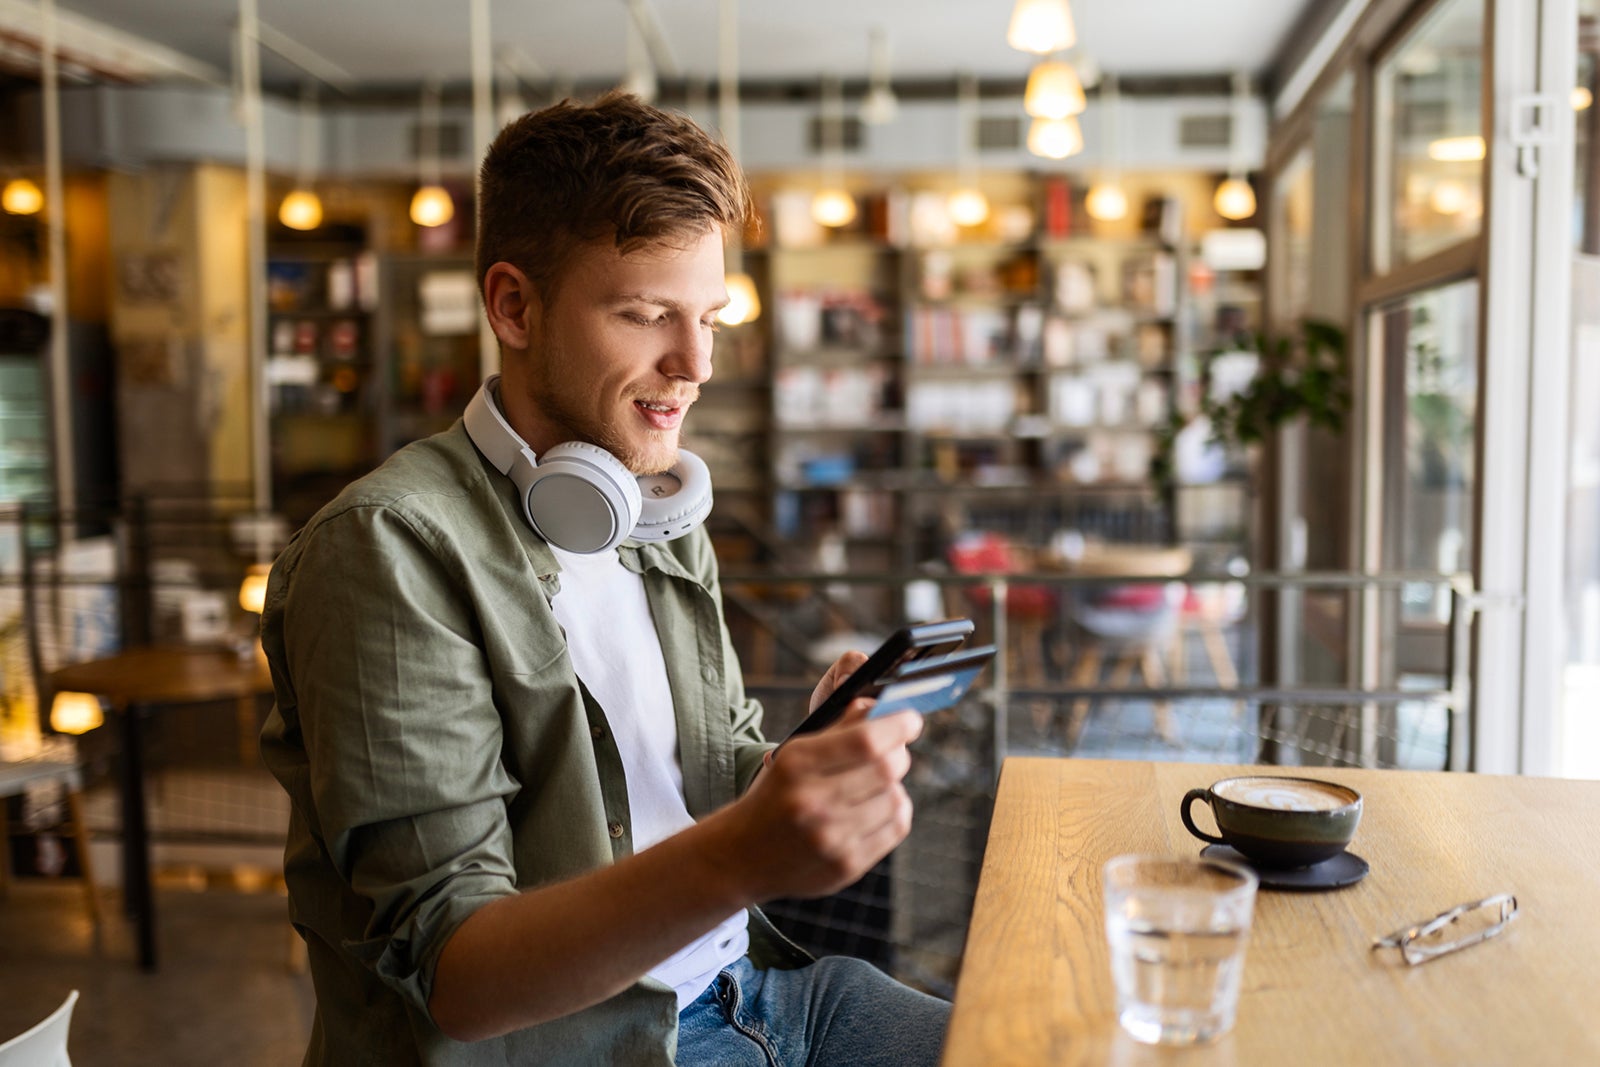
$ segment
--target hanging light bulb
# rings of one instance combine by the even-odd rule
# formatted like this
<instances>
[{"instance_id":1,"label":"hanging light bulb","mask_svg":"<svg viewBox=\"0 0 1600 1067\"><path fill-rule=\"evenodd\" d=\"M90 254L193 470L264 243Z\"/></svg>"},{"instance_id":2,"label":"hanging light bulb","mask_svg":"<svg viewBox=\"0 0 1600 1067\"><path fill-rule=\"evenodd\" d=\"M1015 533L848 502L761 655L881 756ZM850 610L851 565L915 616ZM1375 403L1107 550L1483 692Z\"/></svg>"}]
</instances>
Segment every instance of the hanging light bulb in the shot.
<instances>
[{"instance_id":1,"label":"hanging light bulb","mask_svg":"<svg viewBox=\"0 0 1600 1067\"><path fill-rule=\"evenodd\" d=\"M1099 109L1101 130L1105 144L1106 174L1090 188L1085 201L1085 211L1090 217L1101 221L1114 222L1124 218L1128 211L1128 199L1119 182L1118 112L1120 100L1116 77L1106 74L1102 89Z\"/></svg>"},{"instance_id":2,"label":"hanging light bulb","mask_svg":"<svg viewBox=\"0 0 1600 1067\"><path fill-rule=\"evenodd\" d=\"M1007 43L1017 50L1044 55L1071 47L1076 41L1075 27L1067 0L1016 0L1007 31Z\"/></svg>"},{"instance_id":3,"label":"hanging light bulb","mask_svg":"<svg viewBox=\"0 0 1600 1067\"><path fill-rule=\"evenodd\" d=\"M412 221L419 226L432 228L445 224L454 217L455 209L453 199L441 183L438 144L440 93L438 83L430 81L423 86L419 127L419 166L421 182L410 203L409 214Z\"/></svg>"},{"instance_id":4,"label":"hanging light bulb","mask_svg":"<svg viewBox=\"0 0 1600 1067\"><path fill-rule=\"evenodd\" d=\"M1240 220L1253 216L1256 211L1256 197L1250 184L1240 176L1231 175L1219 185L1215 192L1213 204L1218 214L1230 220Z\"/></svg>"},{"instance_id":5,"label":"hanging light bulb","mask_svg":"<svg viewBox=\"0 0 1600 1067\"><path fill-rule=\"evenodd\" d=\"M869 88L860 105L859 114L862 121L870 125L885 125L894 121L898 114L898 101L890 83L890 61L887 39L884 29L874 26L869 33Z\"/></svg>"},{"instance_id":6,"label":"hanging light bulb","mask_svg":"<svg viewBox=\"0 0 1600 1067\"><path fill-rule=\"evenodd\" d=\"M280 206L278 220L286 227L297 230L306 231L315 229L321 224L323 216L323 206L316 193L308 189L296 188L286 195Z\"/></svg>"},{"instance_id":7,"label":"hanging light bulb","mask_svg":"<svg viewBox=\"0 0 1600 1067\"><path fill-rule=\"evenodd\" d=\"M1053 159L1063 159L1082 151L1084 144L1081 129L1075 116L1068 116L1060 119L1034 118L1030 126L1027 141L1028 149L1034 154Z\"/></svg>"},{"instance_id":8,"label":"hanging light bulb","mask_svg":"<svg viewBox=\"0 0 1600 1067\"><path fill-rule=\"evenodd\" d=\"M1249 92L1249 76L1242 71L1234 73L1229 132L1229 153L1231 161L1228 176L1214 191L1213 207L1219 215L1231 221L1252 217L1256 210L1256 198L1252 187L1244 178L1245 166L1241 154L1239 131L1243 123L1244 104Z\"/></svg>"},{"instance_id":9,"label":"hanging light bulb","mask_svg":"<svg viewBox=\"0 0 1600 1067\"><path fill-rule=\"evenodd\" d=\"M44 196L37 184L26 178L16 178L8 182L0 192L0 207L9 214L20 215L31 215L41 211L44 203Z\"/></svg>"},{"instance_id":10,"label":"hanging light bulb","mask_svg":"<svg viewBox=\"0 0 1600 1067\"><path fill-rule=\"evenodd\" d=\"M418 226L429 227L437 227L448 222L454 217L455 207L450 193L441 185L430 184L419 187L411 200L409 212L411 220Z\"/></svg>"},{"instance_id":11,"label":"hanging light bulb","mask_svg":"<svg viewBox=\"0 0 1600 1067\"><path fill-rule=\"evenodd\" d=\"M63 691L57 693L53 699L50 715L50 727L58 733L77 735L85 733L102 725L104 721L103 711L99 700L91 694L81 692Z\"/></svg>"},{"instance_id":12,"label":"hanging light bulb","mask_svg":"<svg viewBox=\"0 0 1600 1067\"><path fill-rule=\"evenodd\" d=\"M841 188L831 187L820 190L813 198L811 205L811 213L814 220L821 225L836 228L847 225L856 218L857 209L854 199L848 191Z\"/></svg>"},{"instance_id":13,"label":"hanging light bulb","mask_svg":"<svg viewBox=\"0 0 1600 1067\"><path fill-rule=\"evenodd\" d=\"M1030 73L1025 89L1024 106L1026 113L1036 118L1059 119L1083 113L1087 105L1081 80L1072 65L1062 60L1047 60L1036 65Z\"/></svg>"},{"instance_id":14,"label":"hanging light bulb","mask_svg":"<svg viewBox=\"0 0 1600 1067\"><path fill-rule=\"evenodd\" d=\"M821 102L822 164L822 188L814 195L811 205L812 218L820 225L832 228L838 228L849 224L856 218L857 209L853 196L843 187L839 155L842 148L843 128L841 89L836 77L824 77Z\"/></svg>"},{"instance_id":15,"label":"hanging light bulb","mask_svg":"<svg viewBox=\"0 0 1600 1067\"><path fill-rule=\"evenodd\" d=\"M308 81L302 91L299 121L298 170L295 186L280 204L278 216L281 223L288 228L303 231L315 230L322 223L323 207L319 197L312 189L312 158L316 148L315 86Z\"/></svg>"},{"instance_id":16,"label":"hanging light bulb","mask_svg":"<svg viewBox=\"0 0 1600 1067\"><path fill-rule=\"evenodd\" d=\"M717 314L717 321L728 326L737 326L754 320L759 317L761 310L760 300L754 281L748 273L740 271L726 275L725 282L730 300Z\"/></svg>"},{"instance_id":17,"label":"hanging light bulb","mask_svg":"<svg viewBox=\"0 0 1600 1067\"><path fill-rule=\"evenodd\" d=\"M737 0L719 0L719 123L729 154L737 166L740 158L740 98L738 80ZM717 320L725 325L735 326L756 320L762 311L759 295L752 277L743 270L742 234L734 233L728 239L725 284L729 297L728 303L717 313Z\"/></svg>"},{"instance_id":18,"label":"hanging light bulb","mask_svg":"<svg viewBox=\"0 0 1600 1067\"><path fill-rule=\"evenodd\" d=\"M1128 199L1125 192L1118 184L1107 182L1100 182L1091 187L1085 199L1085 211L1092 218L1102 221L1117 221L1124 218L1128 211Z\"/></svg>"},{"instance_id":19,"label":"hanging light bulb","mask_svg":"<svg viewBox=\"0 0 1600 1067\"><path fill-rule=\"evenodd\" d=\"M980 225L989 217L990 206L986 196L977 188L963 188L951 194L946 203L946 208L951 220L960 226L969 227Z\"/></svg>"},{"instance_id":20,"label":"hanging light bulb","mask_svg":"<svg viewBox=\"0 0 1600 1067\"><path fill-rule=\"evenodd\" d=\"M1456 180L1448 179L1435 184L1429 194L1429 205L1437 214L1449 216L1461 214L1466 210L1470 194L1465 184Z\"/></svg>"},{"instance_id":21,"label":"hanging light bulb","mask_svg":"<svg viewBox=\"0 0 1600 1067\"><path fill-rule=\"evenodd\" d=\"M1579 85L1573 88L1570 95L1570 103L1573 111L1582 111L1588 109L1593 103L1593 93L1588 87Z\"/></svg>"}]
</instances>

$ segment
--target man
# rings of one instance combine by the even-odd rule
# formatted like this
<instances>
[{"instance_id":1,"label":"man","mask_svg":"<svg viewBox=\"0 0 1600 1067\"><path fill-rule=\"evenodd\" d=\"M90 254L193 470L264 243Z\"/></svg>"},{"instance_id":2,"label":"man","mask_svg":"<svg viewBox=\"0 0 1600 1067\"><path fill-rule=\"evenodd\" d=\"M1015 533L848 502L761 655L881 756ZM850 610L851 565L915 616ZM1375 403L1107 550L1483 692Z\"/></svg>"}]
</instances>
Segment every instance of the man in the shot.
<instances>
[{"instance_id":1,"label":"man","mask_svg":"<svg viewBox=\"0 0 1600 1067\"><path fill-rule=\"evenodd\" d=\"M764 899L833 892L860 877L908 833L911 806L901 783L921 720L912 713L867 720L864 700L842 722L773 751L760 734L760 707L747 697L722 615L715 563L705 531L586 553L563 550L538 532L573 515L528 513L501 446L514 440L539 457L570 442L602 448L637 476L673 466L683 417L710 373L714 314L724 303L723 242L749 215L749 191L728 153L687 120L614 93L587 107L564 104L522 117L501 132L482 165L478 270L486 312L501 346L503 377L476 400L467 422L405 449L342 493L299 532L274 566L262 626L278 702L263 734L263 756L294 802L285 862L293 922L306 940L318 1003L308 1064L641 1064L932 1063L949 1008L854 959L810 961L752 910ZM812 708L864 658L853 652L832 665L812 696Z\"/></svg>"}]
</instances>

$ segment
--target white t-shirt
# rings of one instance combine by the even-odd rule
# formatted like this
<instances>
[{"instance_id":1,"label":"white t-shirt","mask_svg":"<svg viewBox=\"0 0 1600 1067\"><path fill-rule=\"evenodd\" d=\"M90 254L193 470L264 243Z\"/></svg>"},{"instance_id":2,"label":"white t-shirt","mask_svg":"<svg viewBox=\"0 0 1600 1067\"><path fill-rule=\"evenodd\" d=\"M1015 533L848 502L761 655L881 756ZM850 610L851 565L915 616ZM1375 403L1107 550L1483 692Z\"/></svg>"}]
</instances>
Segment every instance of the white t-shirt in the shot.
<instances>
[{"instance_id":1,"label":"white t-shirt","mask_svg":"<svg viewBox=\"0 0 1600 1067\"><path fill-rule=\"evenodd\" d=\"M635 851L641 851L693 824L684 799L674 706L664 660L641 576L626 570L615 551L592 554L572 553L550 546L562 568L560 591L552 600L554 615L565 631L576 673L605 713L623 764ZM676 988L680 1010L699 996L721 969L748 951L748 914L741 910L649 972L650 976Z\"/></svg>"}]
</instances>

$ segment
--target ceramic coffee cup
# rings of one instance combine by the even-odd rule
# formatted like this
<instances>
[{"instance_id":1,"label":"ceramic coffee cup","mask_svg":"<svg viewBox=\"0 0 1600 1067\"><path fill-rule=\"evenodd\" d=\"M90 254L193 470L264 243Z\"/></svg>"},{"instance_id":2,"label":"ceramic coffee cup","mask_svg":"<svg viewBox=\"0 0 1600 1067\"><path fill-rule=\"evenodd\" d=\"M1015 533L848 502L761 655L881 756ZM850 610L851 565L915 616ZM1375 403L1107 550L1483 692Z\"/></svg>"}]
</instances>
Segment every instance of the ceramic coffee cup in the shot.
<instances>
[{"instance_id":1,"label":"ceramic coffee cup","mask_svg":"<svg viewBox=\"0 0 1600 1067\"><path fill-rule=\"evenodd\" d=\"M1221 780L1206 789L1191 789L1185 796L1179 813L1188 832L1204 841L1231 846L1254 863L1273 868L1300 868L1329 859L1347 848L1363 812L1361 794L1346 786L1318 779L1265 775L1249 775ZM1210 805L1220 836L1201 831L1192 820L1191 807L1198 800Z\"/></svg>"}]
</instances>

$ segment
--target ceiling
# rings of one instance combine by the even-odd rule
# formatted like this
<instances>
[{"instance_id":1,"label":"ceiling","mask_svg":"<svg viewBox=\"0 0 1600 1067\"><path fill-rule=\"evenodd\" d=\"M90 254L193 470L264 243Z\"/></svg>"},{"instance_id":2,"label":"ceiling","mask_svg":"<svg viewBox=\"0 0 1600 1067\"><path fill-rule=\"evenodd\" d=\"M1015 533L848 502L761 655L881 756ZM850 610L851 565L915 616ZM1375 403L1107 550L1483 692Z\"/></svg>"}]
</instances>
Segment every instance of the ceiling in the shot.
<instances>
[{"instance_id":1,"label":"ceiling","mask_svg":"<svg viewBox=\"0 0 1600 1067\"><path fill-rule=\"evenodd\" d=\"M968 72L982 79L1021 79L1035 58L1007 47L1005 36L1012 0L741 0L738 10L741 79L750 82L811 82L828 72L850 81L868 75L869 31L880 26L886 34L895 81L941 79ZM1242 69L1260 75L1272 65L1297 22L1319 0L1072 0L1080 51L1103 69L1125 77L1218 76ZM345 71L360 86L403 86L431 79L463 83L470 78L469 4L464 1L405 4L384 0L257 0L260 21ZM583 85L620 80L627 66L628 0L490 0L493 54L528 80ZM237 0L58 0L61 8L202 61L226 77L231 65L230 35L237 16ZM660 28L659 41L682 77L715 79L720 0L635 0ZM304 78L299 68L270 52L263 54L263 80L284 88Z\"/></svg>"}]
</instances>

